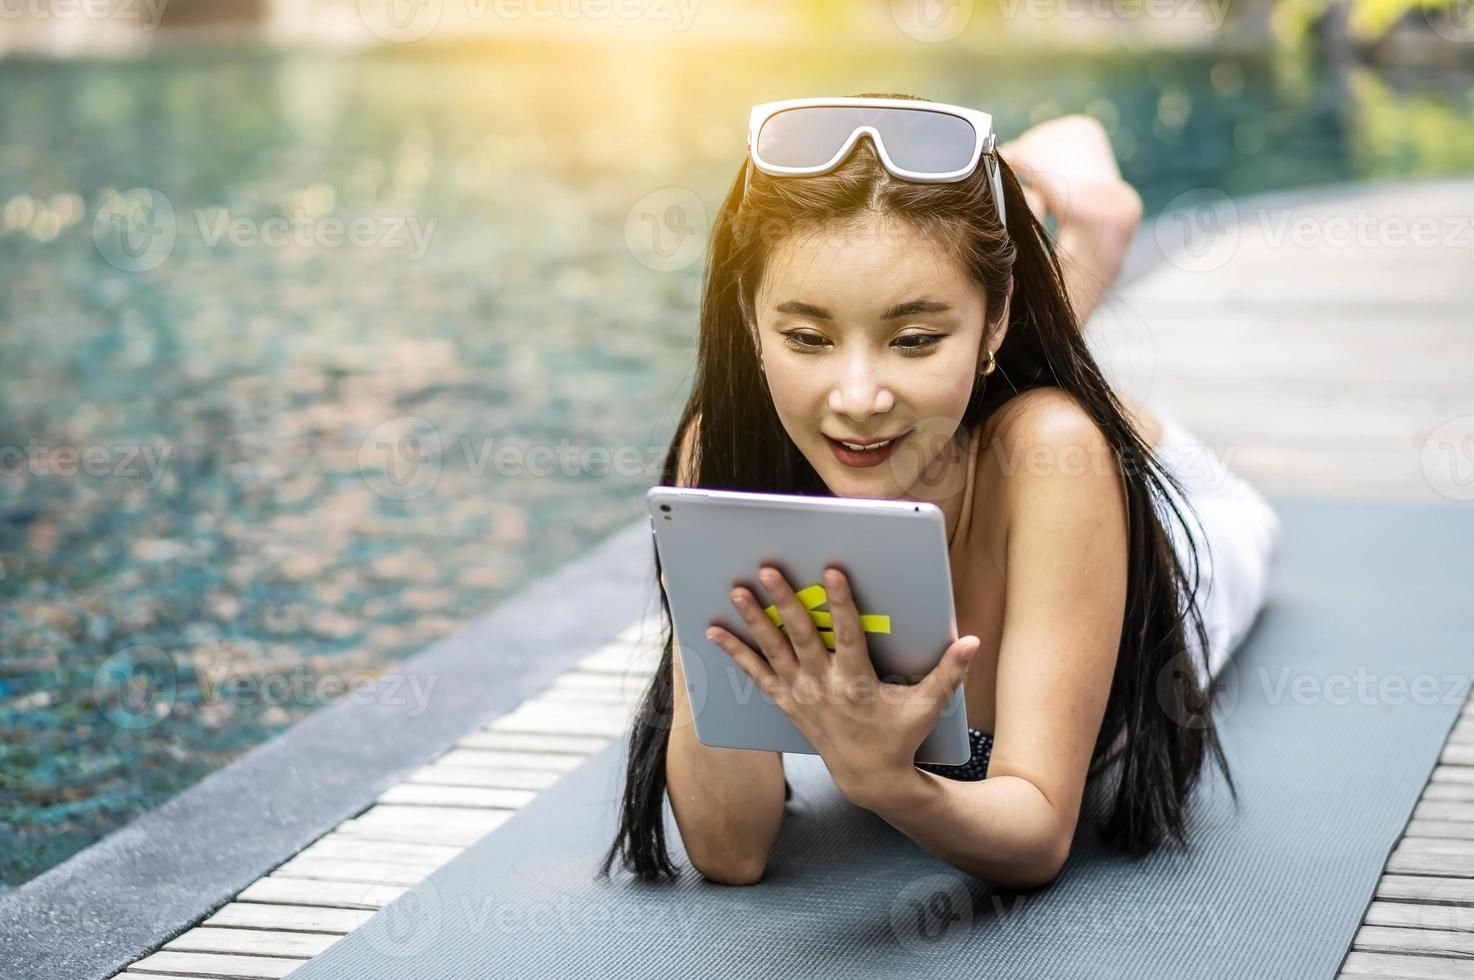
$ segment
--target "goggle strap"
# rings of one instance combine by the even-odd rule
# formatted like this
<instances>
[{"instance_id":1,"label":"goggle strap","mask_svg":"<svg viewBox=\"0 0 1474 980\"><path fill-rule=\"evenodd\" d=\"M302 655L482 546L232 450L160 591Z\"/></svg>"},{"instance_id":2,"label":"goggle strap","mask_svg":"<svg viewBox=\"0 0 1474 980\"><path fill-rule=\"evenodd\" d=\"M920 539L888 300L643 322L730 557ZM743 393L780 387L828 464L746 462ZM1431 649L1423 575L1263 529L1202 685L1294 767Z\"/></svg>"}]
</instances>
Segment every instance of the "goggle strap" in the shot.
<instances>
[{"instance_id":1,"label":"goggle strap","mask_svg":"<svg viewBox=\"0 0 1474 980\"><path fill-rule=\"evenodd\" d=\"M1006 229L1006 217L1001 176L1001 171L995 151L990 149L984 154L985 165L988 169L991 189L1000 223Z\"/></svg>"}]
</instances>

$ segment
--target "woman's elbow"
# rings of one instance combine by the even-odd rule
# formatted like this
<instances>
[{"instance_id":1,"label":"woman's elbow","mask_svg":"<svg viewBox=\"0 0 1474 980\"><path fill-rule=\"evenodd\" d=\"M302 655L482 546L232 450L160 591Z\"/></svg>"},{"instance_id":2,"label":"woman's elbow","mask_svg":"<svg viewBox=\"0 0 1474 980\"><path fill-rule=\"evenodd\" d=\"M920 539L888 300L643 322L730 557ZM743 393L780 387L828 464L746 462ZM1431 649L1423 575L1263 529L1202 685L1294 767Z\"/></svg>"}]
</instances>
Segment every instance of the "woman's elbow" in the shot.
<instances>
[{"instance_id":1,"label":"woman's elbow","mask_svg":"<svg viewBox=\"0 0 1474 980\"><path fill-rule=\"evenodd\" d=\"M989 877L990 884L1004 888L1022 891L1043 887L1050 884L1060 875L1068 858L1070 847L1068 840L1061 845L1053 841L1041 848L1037 855L1007 870Z\"/></svg>"},{"instance_id":2,"label":"woman's elbow","mask_svg":"<svg viewBox=\"0 0 1474 980\"><path fill-rule=\"evenodd\" d=\"M719 860L697 860L692 857L692 865L703 877L715 883L734 886L751 885L760 882L765 872L767 863L766 857L755 857L751 858L731 858Z\"/></svg>"},{"instance_id":3,"label":"woman's elbow","mask_svg":"<svg viewBox=\"0 0 1474 980\"><path fill-rule=\"evenodd\" d=\"M1123 246L1133 238L1142 221L1144 208L1141 196L1130 184L1123 181L1118 180L1093 185L1086 194L1088 200L1081 209L1102 238Z\"/></svg>"}]
</instances>

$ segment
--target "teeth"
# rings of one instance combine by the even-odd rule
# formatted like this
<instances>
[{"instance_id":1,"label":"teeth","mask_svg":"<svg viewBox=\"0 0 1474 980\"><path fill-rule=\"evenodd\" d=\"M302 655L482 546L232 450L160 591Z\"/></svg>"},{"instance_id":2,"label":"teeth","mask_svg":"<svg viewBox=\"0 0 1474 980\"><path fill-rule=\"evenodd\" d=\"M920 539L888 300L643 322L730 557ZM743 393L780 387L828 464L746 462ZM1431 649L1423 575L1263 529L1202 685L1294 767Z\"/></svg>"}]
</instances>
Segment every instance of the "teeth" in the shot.
<instances>
[{"instance_id":1,"label":"teeth","mask_svg":"<svg viewBox=\"0 0 1474 980\"><path fill-rule=\"evenodd\" d=\"M841 444L853 450L860 451L874 451L887 445L894 440L888 440L885 442L876 444L869 446L863 446L846 442L842 442Z\"/></svg>"}]
</instances>

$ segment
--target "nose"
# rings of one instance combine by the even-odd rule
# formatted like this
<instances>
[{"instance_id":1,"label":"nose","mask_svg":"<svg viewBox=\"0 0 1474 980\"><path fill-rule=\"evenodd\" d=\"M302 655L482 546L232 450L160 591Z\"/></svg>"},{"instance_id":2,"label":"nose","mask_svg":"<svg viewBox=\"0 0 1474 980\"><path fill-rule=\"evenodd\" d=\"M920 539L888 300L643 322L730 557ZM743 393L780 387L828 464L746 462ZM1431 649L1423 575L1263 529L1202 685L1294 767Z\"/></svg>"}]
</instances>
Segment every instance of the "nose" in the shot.
<instances>
[{"instance_id":1,"label":"nose","mask_svg":"<svg viewBox=\"0 0 1474 980\"><path fill-rule=\"evenodd\" d=\"M862 351L847 359L838 383L831 389L827 400L828 408L835 413L862 422L872 414L882 414L891 410L894 405L894 397L873 363Z\"/></svg>"}]
</instances>

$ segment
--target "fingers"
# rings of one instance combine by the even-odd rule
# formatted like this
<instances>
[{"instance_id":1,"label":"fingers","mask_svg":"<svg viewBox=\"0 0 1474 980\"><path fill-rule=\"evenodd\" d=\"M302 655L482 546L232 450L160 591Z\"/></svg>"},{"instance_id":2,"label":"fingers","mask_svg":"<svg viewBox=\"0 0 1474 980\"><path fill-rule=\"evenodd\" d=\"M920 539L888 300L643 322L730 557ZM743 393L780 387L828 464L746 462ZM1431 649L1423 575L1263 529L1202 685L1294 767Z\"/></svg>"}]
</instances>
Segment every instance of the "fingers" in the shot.
<instances>
[{"instance_id":1,"label":"fingers","mask_svg":"<svg viewBox=\"0 0 1474 980\"><path fill-rule=\"evenodd\" d=\"M958 638L947 650L935 668L913 688L917 697L923 700L934 717L939 716L957 689L963 685L981 642L974 634Z\"/></svg>"},{"instance_id":2,"label":"fingers","mask_svg":"<svg viewBox=\"0 0 1474 980\"><path fill-rule=\"evenodd\" d=\"M827 667L830 655L820 636L808 609L797 597L781 573L769 566L759 570L759 579L773 600L781 619L788 644L797 658L800 668L814 674L822 674Z\"/></svg>"},{"instance_id":3,"label":"fingers","mask_svg":"<svg viewBox=\"0 0 1474 980\"><path fill-rule=\"evenodd\" d=\"M790 645L790 640L762 610L752 592L745 588L737 587L731 591L731 601L757 641L763 655L771 666L780 676L787 677L798 669L799 663Z\"/></svg>"},{"instance_id":4,"label":"fingers","mask_svg":"<svg viewBox=\"0 0 1474 980\"><path fill-rule=\"evenodd\" d=\"M738 665L758 686L763 692L776 701L784 687L784 683L767 660L755 653L750 648L731 633L719 627L712 626L706 632L706 638L716 644L734 660Z\"/></svg>"},{"instance_id":5,"label":"fingers","mask_svg":"<svg viewBox=\"0 0 1474 980\"><path fill-rule=\"evenodd\" d=\"M1047 206L1042 195L1030 185L1024 185L1022 189L1026 200L1037 221L1043 223L1047 216Z\"/></svg>"},{"instance_id":6,"label":"fingers","mask_svg":"<svg viewBox=\"0 0 1474 980\"><path fill-rule=\"evenodd\" d=\"M867 675L874 677L874 668L870 661L862 622L846 577L842 571L836 568L826 569L824 581L833 628L836 664L848 675Z\"/></svg>"}]
</instances>

